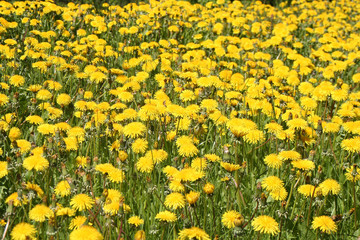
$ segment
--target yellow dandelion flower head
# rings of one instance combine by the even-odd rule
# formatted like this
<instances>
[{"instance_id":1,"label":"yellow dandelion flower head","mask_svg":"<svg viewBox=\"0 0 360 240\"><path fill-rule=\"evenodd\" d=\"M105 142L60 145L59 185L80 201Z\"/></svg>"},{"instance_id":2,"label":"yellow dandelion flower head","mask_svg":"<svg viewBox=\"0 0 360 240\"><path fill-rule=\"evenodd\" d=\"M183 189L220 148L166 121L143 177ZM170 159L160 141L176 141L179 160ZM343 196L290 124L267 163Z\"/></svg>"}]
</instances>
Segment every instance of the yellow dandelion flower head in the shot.
<instances>
[{"instance_id":1,"label":"yellow dandelion flower head","mask_svg":"<svg viewBox=\"0 0 360 240\"><path fill-rule=\"evenodd\" d=\"M63 93L63 94L58 95L57 100L56 99L57 104L62 105L60 106L65 106L69 105L71 101L71 97L67 94Z\"/></svg>"},{"instance_id":2,"label":"yellow dandelion flower head","mask_svg":"<svg viewBox=\"0 0 360 240\"><path fill-rule=\"evenodd\" d=\"M206 158L197 158L193 159L191 163L191 167L196 169L200 171L206 168L207 166L207 162Z\"/></svg>"},{"instance_id":3,"label":"yellow dandelion flower head","mask_svg":"<svg viewBox=\"0 0 360 240\"><path fill-rule=\"evenodd\" d=\"M133 216L128 219L128 223L133 225L137 227L140 225L142 225L144 222L145 221L138 216Z\"/></svg>"},{"instance_id":4,"label":"yellow dandelion flower head","mask_svg":"<svg viewBox=\"0 0 360 240\"><path fill-rule=\"evenodd\" d=\"M185 205L185 200L184 196L180 193L174 192L176 193L171 193L168 195L166 197L164 202L165 206L170 208L173 209L183 208Z\"/></svg>"},{"instance_id":5,"label":"yellow dandelion flower head","mask_svg":"<svg viewBox=\"0 0 360 240\"><path fill-rule=\"evenodd\" d=\"M22 198L21 199L16 191L15 193L13 193L6 198L5 203L10 204L11 204L16 207L21 206L24 204L24 205L28 203L28 198L26 196L22 196Z\"/></svg>"},{"instance_id":6,"label":"yellow dandelion flower head","mask_svg":"<svg viewBox=\"0 0 360 240\"><path fill-rule=\"evenodd\" d=\"M268 155L264 158L264 160L265 164L269 167L273 168L278 169L282 166L283 162L278 156L277 154L270 154Z\"/></svg>"},{"instance_id":7,"label":"yellow dandelion flower head","mask_svg":"<svg viewBox=\"0 0 360 240\"><path fill-rule=\"evenodd\" d=\"M239 212L232 210L225 212L222 217L222 224L226 227L230 229L235 227L238 226L242 225L244 223L244 219L242 215Z\"/></svg>"},{"instance_id":8,"label":"yellow dandelion flower head","mask_svg":"<svg viewBox=\"0 0 360 240\"><path fill-rule=\"evenodd\" d=\"M87 217L83 216L78 216L74 218L73 218L70 223L69 228L70 230L77 229L84 225L87 219Z\"/></svg>"},{"instance_id":9,"label":"yellow dandelion flower head","mask_svg":"<svg viewBox=\"0 0 360 240\"><path fill-rule=\"evenodd\" d=\"M169 165L165 167L164 166L163 171L166 175L166 176L173 177L175 176L175 174L179 173L179 170L172 166L169 166Z\"/></svg>"},{"instance_id":10,"label":"yellow dandelion flower head","mask_svg":"<svg viewBox=\"0 0 360 240\"><path fill-rule=\"evenodd\" d=\"M131 147L134 153L140 154L138 153L143 153L147 150L148 146L148 142L147 140L142 138L140 138L136 139L132 144L132 147Z\"/></svg>"},{"instance_id":11,"label":"yellow dandelion flower head","mask_svg":"<svg viewBox=\"0 0 360 240\"><path fill-rule=\"evenodd\" d=\"M351 166L352 167L346 169L346 171L345 175L347 180L350 181L355 182L360 180L360 168L356 165L355 165ZM1 178L1 174L0 172L0 176Z\"/></svg>"},{"instance_id":12,"label":"yellow dandelion flower head","mask_svg":"<svg viewBox=\"0 0 360 240\"><path fill-rule=\"evenodd\" d=\"M319 229L323 232L329 234L330 234L337 231L337 226L331 217L327 216L318 216L320 217L315 217L312 223L312 228L315 229Z\"/></svg>"},{"instance_id":13,"label":"yellow dandelion flower head","mask_svg":"<svg viewBox=\"0 0 360 240\"><path fill-rule=\"evenodd\" d=\"M200 107L205 109L209 112L216 110L218 106L218 102L216 100L212 99L206 99L202 100L202 101L200 105Z\"/></svg>"},{"instance_id":14,"label":"yellow dandelion flower head","mask_svg":"<svg viewBox=\"0 0 360 240\"><path fill-rule=\"evenodd\" d=\"M183 181L188 181L193 182L205 176L205 174L203 171L199 171L193 168L189 167L190 168L185 168L177 172L173 175L174 178Z\"/></svg>"},{"instance_id":15,"label":"yellow dandelion flower head","mask_svg":"<svg viewBox=\"0 0 360 240\"><path fill-rule=\"evenodd\" d=\"M156 165L156 163L160 163L162 162L168 158L168 154L165 150L161 149L154 149L146 152L145 157L150 158L151 158Z\"/></svg>"},{"instance_id":16,"label":"yellow dandelion flower head","mask_svg":"<svg viewBox=\"0 0 360 240\"><path fill-rule=\"evenodd\" d=\"M32 155L34 156L30 156L24 159L23 166L23 167L29 171L33 169L37 171L42 171L48 168L49 166L49 162L43 156L39 155Z\"/></svg>"},{"instance_id":17,"label":"yellow dandelion flower head","mask_svg":"<svg viewBox=\"0 0 360 240\"><path fill-rule=\"evenodd\" d=\"M40 204L38 205L37 205L33 208L30 210L29 214L29 218L32 220L39 222L43 222L47 219L45 218L50 218L54 216L54 212L48 207L44 205Z\"/></svg>"},{"instance_id":18,"label":"yellow dandelion flower head","mask_svg":"<svg viewBox=\"0 0 360 240\"><path fill-rule=\"evenodd\" d=\"M20 138L21 134L21 130L20 129L16 127L12 127L10 130L8 135L10 140L12 141L10 142L12 142Z\"/></svg>"},{"instance_id":19,"label":"yellow dandelion flower head","mask_svg":"<svg viewBox=\"0 0 360 240\"><path fill-rule=\"evenodd\" d=\"M326 180L319 184L319 188L321 189L322 195L326 196L327 195L330 193L336 195L340 193L341 187L339 183L336 180L332 179L326 179Z\"/></svg>"},{"instance_id":20,"label":"yellow dandelion flower head","mask_svg":"<svg viewBox=\"0 0 360 240\"><path fill-rule=\"evenodd\" d=\"M52 96L51 92L45 89L42 89L38 91L36 95L36 99L41 100L45 100L43 101L49 100Z\"/></svg>"},{"instance_id":21,"label":"yellow dandelion flower head","mask_svg":"<svg viewBox=\"0 0 360 240\"><path fill-rule=\"evenodd\" d=\"M68 207L63 207L60 205L56 211L56 216L74 216L76 212L75 210Z\"/></svg>"},{"instance_id":22,"label":"yellow dandelion flower head","mask_svg":"<svg viewBox=\"0 0 360 240\"><path fill-rule=\"evenodd\" d=\"M96 165L95 170L100 172L104 174L107 174L115 168L111 163L106 163L104 164L100 164Z\"/></svg>"},{"instance_id":23,"label":"yellow dandelion flower head","mask_svg":"<svg viewBox=\"0 0 360 240\"><path fill-rule=\"evenodd\" d=\"M360 152L360 136L358 136L356 137L342 140L341 144L341 148L349 152L356 153L356 152Z\"/></svg>"},{"instance_id":24,"label":"yellow dandelion flower head","mask_svg":"<svg viewBox=\"0 0 360 240\"><path fill-rule=\"evenodd\" d=\"M288 193L284 187L280 187L280 188L270 191L270 196L275 200L281 201L285 200L288 194Z\"/></svg>"},{"instance_id":25,"label":"yellow dandelion flower head","mask_svg":"<svg viewBox=\"0 0 360 240\"><path fill-rule=\"evenodd\" d=\"M292 161L291 163L293 166L294 167L305 171L309 171L314 169L315 167L315 165L313 161L307 160L294 160L296 161Z\"/></svg>"},{"instance_id":26,"label":"yellow dandelion flower head","mask_svg":"<svg viewBox=\"0 0 360 240\"><path fill-rule=\"evenodd\" d=\"M248 143L253 144L257 144L263 142L265 139L263 131L255 129L250 131L244 136L244 140Z\"/></svg>"},{"instance_id":27,"label":"yellow dandelion flower head","mask_svg":"<svg viewBox=\"0 0 360 240\"><path fill-rule=\"evenodd\" d=\"M283 127L279 124L275 122L272 122L267 124L266 123L265 128L269 133L276 134L282 131L283 129Z\"/></svg>"},{"instance_id":28,"label":"yellow dandelion flower head","mask_svg":"<svg viewBox=\"0 0 360 240\"><path fill-rule=\"evenodd\" d=\"M174 179L170 181L169 187L171 191L176 192L183 192L185 191L185 187L181 182L181 181L177 179Z\"/></svg>"},{"instance_id":29,"label":"yellow dandelion flower head","mask_svg":"<svg viewBox=\"0 0 360 240\"><path fill-rule=\"evenodd\" d=\"M308 184L303 185L299 186L298 191L298 192L306 197L316 197L320 195L321 195L321 190L319 188L315 188L315 186Z\"/></svg>"},{"instance_id":30,"label":"yellow dandelion flower head","mask_svg":"<svg viewBox=\"0 0 360 240\"><path fill-rule=\"evenodd\" d=\"M205 154L204 157L205 159L210 161L211 162L218 162L222 159L220 157L215 154Z\"/></svg>"},{"instance_id":31,"label":"yellow dandelion flower head","mask_svg":"<svg viewBox=\"0 0 360 240\"><path fill-rule=\"evenodd\" d=\"M5 161L0 161L0 179L8 174L8 163Z\"/></svg>"},{"instance_id":32,"label":"yellow dandelion flower head","mask_svg":"<svg viewBox=\"0 0 360 240\"><path fill-rule=\"evenodd\" d=\"M264 178L261 183L261 186L267 190L271 192L279 189L283 187L284 186L284 182L279 178L276 176L271 176Z\"/></svg>"},{"instance_id":33,"label":"yellow dandelion flower head","mask_svg":"<svg viewBox=\"0 0 360 240\"><path fill-rule=\"evenodd\" d=\"M227 122L227 126L232 133L237 137L240 137L245 135L251 131L257 129L257 125L253 121L246 119L233 118Z\"/></svg>"},{"instance_id":34,"label":"yellow dandelion flower head","mask_svg":"<svg viewBox=\"0 0 360 240\"><path fill-rule=\"evenodd\" d=\"M35 191L38 195L40 197L42 197L44 193L42 189L41 189L39 185L33 183L27 182L25 185L25 186L27 190L31 190Z\"/></svg>"},{"instance_id":35,"label":"yellow dandelion flower head","mask_svg":"<svg viewBox=\"0 0 360 240\"><path fill-rule=\"evenodd\" d=\"M89 209L91 209L94 203L94 201L92 198L85 194L77 194L71 199L70 204L75 210L81 211Z\"/></svg>"},{"instance_id":36,"label":"yellow dandelion flower head","mask_svg":"<svg viewBox=\"0 0 360 240\"><path fill-rule=\"evenodd\" d=\"M233 164L226 162L221 162L220 164L226 171L231 172L235 171L241 168L241 166L237 164Z\"/></svg>"},{"instance_id":37,"label":"yellow dandelion flower head","mask_svg":"<svg viewBox=\"0 0 360 240\"><path fill-rule=\"evenodd\" d=\"M154 167L154 163L152 159L153 158L145 157L141 157L136 164L136 168L141 172L145 172L148 173L152 172L152 171Z\"/></svg>"},{"instance_id":38,"label":"yellow dandelion flower head","mask_svg":"<svg viewBox=\"0 0 360 240\"><path fill-rule=\"evenodd\" d=\"M124 127L123 132L126 137L135 138L142 136L145 132L146 131L146 127L143 123L139 122L133 122L128 124Z\"/></svg>"},{"instance_id":39,"label":"yellow dandelion flower head","mask_svg":"<svg viewBox=\"0 0 360 240\"><path fill-rule=\"evenodd\" d=\"M0 106L2 106L6 105L9 101L9 97L8 97L4 94L0 93Z\"/></svg>"},{"instance_id":40,"label":"yellow dandelion flower head","mask_svg":"<svg viewBox=\"0 0 360 240\"><path fill-rule=\"evenodd\" d=\"M279 232L280 231L279 226L275 219L269 216L263 215L253 219L253 220L251 223L255 231L259 231L261 233L275 235L277 235Z\"/></svg>"},{"instance_id":41,"label":"yellow dandelion flower head","mask_svg":"<svg viewBox=\"0 0 360 240\"><path fill-rule=\"evenodd\" d=\"M64 181L59 182L56 186L54 191L56 195L63 197L70 195L71 191L71 188L67 180L62 180Z\"/></svg>"},{"instance_id":42,"label":"yellow dandelion flower head","mask_svg":"<svg viewBox=\"0 0 360 240\"><path fill-rule=\"evenodd\" d=\"M114 167L114 168L109 171L108 174L108 179L112 182L116 183L120 183L124 181L125 177L125 176L124 172L120 169Z\"/></svg>"},{"instance_id":43,"label":"yellow dandelion flower head","mask_svg":"<svg viewBox=\"0 0 360 240\"><path fill-rule=\"evenodd\" d=\"M14 75L9 79L9 83L14 86L17 87L22 86L25 82L25 80L23 76L18 75Z\"/></svg>"},{"instance_id":44,"label":"yellow dandelion flower head","mask_svg":"<svg viewBox=\"0 0 360 240\"><path fill-rule=\"evenodd\" d=\"M36 232L36 228L32 225L28 223L23 222L18 224L13 228L13 229L10 235L11 235L12 240L17 240L32 239L36 239L35 235L37 231Z\"/></svg>"},{"instance_id":45,"label":"yellow dandelion flower head","mask_svg":"<svg viewBox=\"0 0 360 240\"><path fill-rule=\"evenodd\" d=\"M301 159L301 154L295 151L291 150L287 151L283 151L278 154L279 159L283 161L290 160L294 160L292 161L299 160Z\"/></svg>"},{"instance_id":46,"label":"yellow dandelion flower head","mask_svg":"<svg viewBox=\"0 0 360 240\"><path fill-rule=\"evenodd\" d=\"M287 122L287 126L291 129L300 130L304 130L308 125L307 121L301 118L294 118L296 119L292 119Z\"/></svg>"},{"instance_id":47,"label":"yellow dandelion flower head","mask_svg":"<svg viewBox=\"0 0 360 240\"><path fill-rule=\"evenodd\" d=\"M165 210L165 211L160 212L155 216L155 220L156 219L160 221L167 222L175 222L177 219L176 214L173 213L169 211Z\"/></svg>"},{"instance_id":48,"label":"yellow dandelion flower head","mask_svg":"<svg viewBox=\"0 0 360 240\"><path fill-rule=\"evenodd\" d=\"M76 229L70 233L70 240L102 240L103 238L103 237L98 231L98 230L91 226L85 225L81 227L77 229Z\"/></svg>"},{"instance_id":49,"label":"yellow dandelion flower head","mask_svg":"<svg viewBox=\"0 0 360 240\"><path fill-rule=\"evenodd\" d=\"M187 228L180 231L179 234L179 240L195 239L200 240L210 240L210 238L208 234L203 230L197 227L190 227L192 228Z\"/></svg>"},{"instance_id":50,"label":"yellow dandelion flower head","mask_svg":"<svg viewBox=\"0 0 360 240\"><path fill-rule=\"evenodd\" d=\"M38 125L43 123L44 121L40 116L36 115L34 115L26 117L26 121L32 124Z\"/></svg>"}]
</instances>

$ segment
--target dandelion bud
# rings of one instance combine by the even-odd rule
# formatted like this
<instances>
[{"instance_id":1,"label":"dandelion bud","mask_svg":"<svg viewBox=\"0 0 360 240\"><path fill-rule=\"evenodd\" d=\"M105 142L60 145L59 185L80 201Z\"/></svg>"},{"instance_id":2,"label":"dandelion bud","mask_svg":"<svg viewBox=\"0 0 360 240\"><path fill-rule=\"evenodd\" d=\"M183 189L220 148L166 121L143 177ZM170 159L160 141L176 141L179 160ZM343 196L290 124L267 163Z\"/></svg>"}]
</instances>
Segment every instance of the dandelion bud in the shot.
<instances>
[{"instance_id":1,"label":"dandelion bud","mask_svg":"<svg viewBox=\"0 0 360 240\"><path fill-rule=\"evenodd\" d=\"M140 230L136 232L134 238L134 240L145 240L146 238L145 232L142 230Z\"/></svg>"},{"instance_id":2,"label":"dandelion bud","mask_svg":"<svg viewBox=\"0 0 360 240\"><path fill-rule=\"evenodd\" d=\"M209 183L206 183L203 188L204 192L207 194L211 194L213 193L214 189L215 188L213 184Z\"/></svg>"},{"instance_id":3,"label":"dandelion bud","mask_svg":"<svg viewBox=\"0 0 360 240\"><path fill-rule=\"evenodd\" d=\"M186 199L189 204L192 205L196 203L200 196L200 193L192 191L191 191L187 194L186 195Z\"/></svg>"},{"instance_id":4,"label":"dandelion bud","mask_svg":"<svg viewBox=\"0 0 360 240\"><path fill-rule=\"evenodd\" d=\"M118 156L119 160L123 162L127 159L128 155L125 151L120 151Z\"/></svg>"},{"instance_id":5,"label":"dandelion bud","mask_svg":"<svg viewBox=\"0 0 360 240\"><path fill-rule=\"evenodd\" d=\"M318 173L321 174L322 172L322 166L320 164L318 167Z\"/></svg>"}]
</instances>

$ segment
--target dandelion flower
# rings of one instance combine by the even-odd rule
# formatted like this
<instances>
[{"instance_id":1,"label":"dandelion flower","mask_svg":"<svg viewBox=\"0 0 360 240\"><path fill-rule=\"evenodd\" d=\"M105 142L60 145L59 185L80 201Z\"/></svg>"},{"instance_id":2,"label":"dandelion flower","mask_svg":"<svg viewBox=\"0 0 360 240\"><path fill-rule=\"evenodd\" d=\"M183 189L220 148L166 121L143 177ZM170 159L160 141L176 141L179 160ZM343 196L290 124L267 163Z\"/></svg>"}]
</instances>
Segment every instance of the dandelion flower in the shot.
<instances>
[{"instance_id":1,"label":"dandelion flower","mask_svg":"<svg viewBox=\"0 0 360 240\"><path fill-rule=\"evenodd\" d=\"M351 166L352 167L346 169L346 174L345 172L346 179L350 181L355 182L360 180L360 168L356 165L355 165ZM1 177L1 170L0 171L0 179ZM0 168L1 169L1 166Z\"/></svg>"},{"instance_id":2,"label":"dandelion flower","mask_svg":"<svg viewBox=\"0 0 360 240\"><path fill-rule=\"evenodd\" d=\"M56 102L58 102L56 103L62 106L66 106L69 105L71 101L71 97L67 94L60 94L57 98Z\"/></svg>"},{"instance_id":3,"label":"dandelion flower","mask_svg":"<svg viewBox=\"0 0 360 240\"><path fill-rule=\"evenodd\" d=\"M336 180L332 179L328 179L319 184L319 188L320 188L323 195L325 196L331 193L335 195L339 194L340 190L341 190L341 186L340 185Z\"/></svg>"},{"instance_id":4,"label":"dandelion flower","mask_svg":"<svg viewBox=\"0 0 360 240\"><path fill-rule=\"evenodd\" d=\"M25 82L25 81L24 77L23 77L19 75L14 75L9 79L9 83L14 86L17 87L22 86Z\"/></svg>"},{"instance_id":5,"label":"dandelion flower","mask_svg":"<svg viewBox=\"0 0 360 240\"><path fill-rule=\"evenodd\" d=\"M139 122L133 122L131 123L126 125L123 130L125 136L127 137L136 138L141 136L145 133L146 129L146 127L143 123Z\"/></svg>"},{"instance_id":6,"label":"dandelion flower","mask_svg":"<svg viewBox=\"0 0 360 240\"><path fill-rule=\"evenodd\" d=\"M92 198L85 194L76 194L71 200L70 205L76 210L81 211L89 209L91 209L94 203L94 201Z\"/></svg>"},{"instance_id":7,"label":"dandelion flower","mask_svg":"<svg viewBox=\"0 0 360 240\"><path fill-rule=\"evenodd\" d=\"M292 161L291 163L294 167L305 171L309 171L314 169L315 167L315 165L313 161L307 160L299 160L297 161Z\"/></svg>"},{"instance_id":8,"label":"dandelion flower","mask_svg":"<svg viewBox=\"0 0 360 240\"><path fill-rule=\"evenodd\" d=\"M185 200L184 196L180 193L172 193L168 195L167 195L164 202L165 206L170 208L173 209L183 208L185 205Z\"/></svg>"},{"instance_id":9,"label":"dandelion flower","mask_svg":"<svg viewBox=\"0 0 360 240\"><path fill-rule=\"evenodd\" d=\"M21 134L21 132L19 128L15 127L14 127L10 129L9 133L8 137L9 135L9 138L11 141L12 142L20 138Z\"/></svg>"},{"instance_id":10,"label":"dandelion flower","mask_svg":"<svg viewBox=\"0 0 360 240\"><path fill-rule=\"evenodd\" d=\"M0 106L4 106L5 105L9 102L9 98L4 94L1 94L0 92Z\"/></svg>"},{"instance_id":11,"label":"dandelion flower","mask_svg":"<svg viewBox=\"0 0 360 240\"><path fill-rule=\"evenodd\" d=\"M54 216L54 214L52 210L48 207L44 205L40 204L39 204L30 210L29 215L30 219L39 222L44 222L46 218L50 218Z\"/></svg>"},{"instance_id":12,"label":"dandelion flower","mask_svg":"<svg viewBox=\"0 0 360 240\"><path fill-rule=\"evenodd\" d=\"M34 169L37 171L42 171L49 167L49 162L43 156L39 155L32 155L34 156L30 156L24 159L23 166L29 171L33 169Z\"/></svg>"},{"instance_id":13,"label":"dandelion flower","mask_svg":"<svg viewBox=\"0 0 360 240\"><path fill-rule=\"evenodd\" d=\"M346 139L342 140L341 144L341 148L349 152L355 153L356 152L360 152L360 136L348 139Z\"/></svg>"},{"instance_id":14,"label":"dandelion flower","mask_svg":"<svg viewBox=\"0 0 360 240\"><path fill-rule=\"evenodd\" d=\"M241 166L237 164L233 164L225 162L221 162L220 164L226 171L231 172L235 171L241 168Z\"/></svg>"},{"instance_id":15,"label":"dandelion flower","mask_svg":"<svg viewBox=\"0 0 360 240\"><path fill-rule=\"evenodd\" d=\"M103 238L103 237L94 227L85 225L71 232L70 236L70 240L102 240Z\"/></svg>"},{"instance_id":16,"label":"dandelion flower","mask_svg":"<svg viewBox=\"0 0 360 240\"><path fill-rule=\"evenodd\" d=\"M262 187L271 192L272 191L278 190L279 188L283 187L284 184L282 180L279 178L275 176L270 176L262 180L261 185Z\"/></svg>"},{"instance_id":17,"label":"dandelion flower","mask_svg":"<svg viewBox=\"0 0 360 240\"><path fill-rule=\"evenodd\" d=\"M181 192L185 191L185 187L184 186L181 182L181 181L177 179L174 179L170 181L169 187L171 191L176 192Z\"/></svg>"},{"instance_id":18,"label":"dandelion flower","mask_svg":"<svg viewBox=\"0 0 360 240\"><path fill-rule=\"evenodd\" d=\"M139 154L139 153L143 153L147 150L148 146L148 142L147 140L142 138L139 138L135 140L132 144L131 149L132 147L133 152Z\"/></svg>"},{"instance_id":19,"label":"dandelion flower","mask_svg":"<svg viewBox=\"0 0 360 240\"><path fill-rule=\"evenodd\" d=\"M303 185L299 186L298 191L298 192L306 197L316 197L321 193L320 189L316 188L315 190L315 186L308 184Z\"/></svg>"},{"instance_id":20,"label":"dandelion flower","mask_svg":"<svg viewBox=\"0 0 360 240\"><path fill-rule=\"evenodd\" d=\"M288 127L291 129L300 130L304 130L308 125L308 124L305 119L299 118L294 118L296 119L289 120L287 123Z\"/></svg>"},{"instance_id":21,"label":"dandelion flower","mask_svg":"<svg viewBox=\"0 0 360 240\"><path fill-rule=\"evenodd\" d=\"M64 180L60 182L56 185L54 192L55 190L55 194L60 196L63 197L70 195L71 191L71 188L68 182L69 181Z\"/></svg>"},{"instance_id":22,"label":"dandelion flower","mask_svg":"<svg viewBox=\"0 0 360 240\"><path fill-rule=\"evenodd\" d=\"M239 226L243 224L244 220L243 216L238 212L233 210L232 210L225 212L222 217L222 224L225 226L230 229L236 227L234 226Z\"/></svg>"},{"instance_id":23,"label":"dandelion flower","mask_svg":"<svg viewBox=\"0 0 360 240\"><path fill-rule=\"evenodd\" d=\"M8 174L8 168L7 170L8 163L4 161L0 161L0 179Z\"/></svg>"},{"instance_id":24,"label":"dandelion flower","mask_svg":"<svg viewBox=\"0 0 360 240\"><path fill-rule=\"evenodd\" d=\"M41 100L45 100L43 101L49 100L52 96L52 95L49 91L45 89L42 89L38 91L36 95L36 99Z\"/></svg>"},{"instance_id":25,"label":"dandelion flower","mask_svg":"<svg viewBox=\"0 0 360 240\"><path fill-rule=\"evenodd\" d=\"M151 158L145 157L141 157L136 164L136 167L140 172L144 172L149 173L153 170L154 166L153 160Z\"/></svg>"},{"instance_id":26,"label":"dandelion flower","mask_svg":"<svg viewBox=\"0 0 360 240\"><path fill-rule=\"evenodd\" d=\"M74 218L73 218L70 223L69 228L70 230L77 229L84 225L87 219L87 217L83 216L78 216Z\"/></svg>"},{"instance_id":27,"label":"dandelion flower","mask_svg":"<svg viewBox=\"0 0 360 240\"><path fill-rule=\"evenodd\" d=\"M278 234L280 230L279 231L279 226L277 222L272 217L264 215L263 215L253 219L253 220L251 223L255 231L259 231L261 233L269 234L274 235Z\"/></svg>"},{"instance_id":28,"label":"dandelion flower","mask_svg":"<svg viewBox=\"0 0 360 240\"><path fill-rule=\"evenodd\" d=\"M168 222L175 222L177 219L176 214L173 213L169 211L165 210L166 211L159 212L155 217L155 219L158 219L159 221Z\"/></svg>"},{"instance_id":29,"label":"dandelion flower","mask_svg":"<svg viewBox=\"0 0 360 240\"><path fill-rule=\"evenodd\" d=\"M335 223L332 219L331 217L327 216L318 216L320 217L315 217L312 223L312 228L315 229L320 229L321 231L326 233L329 234L337 231L337 227Z\"/></svg>"},{"instance_id":30,"label":"dandelion flower","mask_svg":"<svg viewBox=\"0 0 360 240\"><path fill-rule=\"evenodd\" d=\"M197 227L190 227L192 228L187 228L180 231L179 234L179 240L195 239L198 240L210 240L210 238L208 234L203 230Z\"/></svg>"},{"instance_id":31,"label":"dandelion flower","mask_svg":"<svg viewBox=\"0 0 360 240\"><path fill-rule=\"evenodd\" d=\"M36 229L33 225L23 222L18 224L17 224L13 229L10 235L11 235L12 240L20 240L31 239L35 239Z\"/></svg>"},{"instance_id":32,"label":"dandelion flower","mask_svg":"<svg viewBox=\"0 0 360 240\"><path fill-rule=\"evenodd\" d=\"M28 198L25 196L24 195L21 199L19 196L17 192L13 193L11 195L6 198L5 203L9 204L13 203L11 204L16 207L20 206L24 204L24 205L28 203Z\"/></svg>"},{"instance_id":33,"label":"dandelion flower","mask_svg":"<svg viewBox=\"0 0 360 240\"><path fill-rule=\"evenodd\" d=\"M264 135L264 133L260 130L254 129L250 131L244 136L244 139L247 143L254 144L260 143L265 140Z\"/></svg>"},{"instance_id":34,"label":"dandelion flower","mask_svg":"<svg viewBox=\"0 0 360 240\"><path fill-rule=\"evenodd\" d=\"M111 182L120 183L124 181L125 176L124 172L120 169L118 169L114 167L115 168L111 169L108 173L108 177Z\"/></svg>"},{"instance_id":35,"label":"dandelion flower","mask_svg":"<svg viewBox=\"0 0 360 240\"><path fill-rule=\"evenodd\" d=\"M288 193L284 187L283 187L276 189L270 192L270 196L275 200L281 201L285 200L288 194Z\"/></svg>"},{"instance_id":36,"label":"dandelion flower","mask_svg":"<svg viewBox=\"0 0 360 240\"><path fill-rule=\"evenodd\" d=\"M278 156L277 154L270 154L268 155L264 158L264 160L265 164L269 167L273 168L278 169L282 166L283 162Z\"/></svg>"},{"instance_id":37,"label":"dandelion flower","mask_svg":"<svg viewBox=\"0 0 360 240\"><path fill-rule=\"evenodd\" d=\"M284 151L280 152L278 156L280 160L284 161L289 160L300 160L301 158L301 154L295 151L289 150L291 151Z\"/></svg>"},{"instance_id":38,"label":"dandelion flower","mask_svg":"<svg viewBox=\"0 0 360 240\"><path fill-rule=\"evenodd\" d=\"M144 222L145 221L138 216L133 216L128 219L128 223L133 225L137 227L140 225L142 225Z\"/></svg>"}]
</instances>

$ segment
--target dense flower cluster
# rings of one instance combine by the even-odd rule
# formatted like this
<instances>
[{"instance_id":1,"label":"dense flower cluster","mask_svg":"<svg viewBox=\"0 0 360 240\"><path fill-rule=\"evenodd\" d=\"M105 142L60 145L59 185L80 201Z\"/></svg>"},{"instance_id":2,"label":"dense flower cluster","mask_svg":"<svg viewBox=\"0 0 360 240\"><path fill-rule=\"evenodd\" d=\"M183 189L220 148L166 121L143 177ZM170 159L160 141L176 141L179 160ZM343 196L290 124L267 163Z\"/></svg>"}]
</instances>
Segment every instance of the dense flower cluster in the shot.
<instances>
[{"instance_id":1,"label":"dense flower cluster","mask_svg":"<svg viewBox=\"0 0 360 240\"><path fill-rule=\"evenodd\" d=\"M172 0L150 1L120 7L105 3L96 10L93 5L70 3L61 7L50 1L0 2L0 14L0 197L0 228L3 238L19 239L229 239L236 238L253 239L265 235L289 238L319 234L325 239L329 233L335 238L357 234L357 222L360 215L358 201L360 173L360 70L359 0L308 1L293 0L290 7L283 3L277 8L255 1L249 3L225 0L209 1L204 5Z\"/></svg>"}]
</instances>

